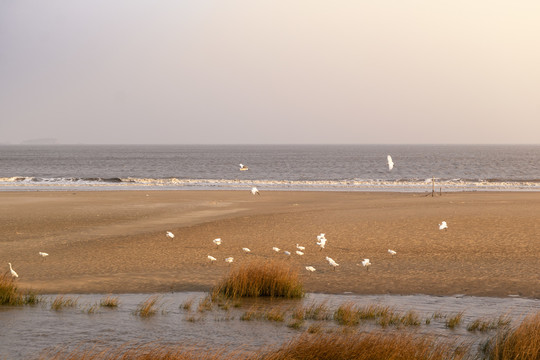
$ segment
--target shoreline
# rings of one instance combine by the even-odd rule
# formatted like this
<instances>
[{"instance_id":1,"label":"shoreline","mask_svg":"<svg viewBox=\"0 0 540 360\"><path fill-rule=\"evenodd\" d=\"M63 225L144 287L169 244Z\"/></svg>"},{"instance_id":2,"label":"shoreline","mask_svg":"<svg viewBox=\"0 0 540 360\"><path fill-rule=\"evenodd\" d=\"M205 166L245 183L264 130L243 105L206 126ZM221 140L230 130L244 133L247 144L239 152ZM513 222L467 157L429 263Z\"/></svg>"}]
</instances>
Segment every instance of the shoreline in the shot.
<instances>
[{"instance_id":1,"label":"shoreline","mask_svg":"<svg viewBox=\"0 0 540 360\"><path fill-rule=\"evenodd\" d=\"M442 196L430 197L425 193L318 191L269 191L253 197L248 191L228 190L70 191L1 191L0 260L6 270L9 261L19 274L19 288L31 288L43 294L140 293L191 291L207 291L225 275L230 267L222 260L230 255L235 258L234 266L241 262L275 259L286 261L300 273L306 292L333 294L378 294L451 296L455 295L501 297L512 295L528 298L540 298L540 260L535 254L539 235L540 193L532 191L443 192ZM318 233L325 233L328 240L327 247L321 251L315 244ZM334 272L326 262L325 256L331 257L341 265ZM290 257L272 252L272 245L293 253ZM294 255L296 243L306 247L305 256ZM370 258L372 265L369 271L358 265L365 258ZM440 232L437 225L444 219L450 228ZM219 236L224 240L218 250L211 241ZM318 270L310 275L303 267L312 265ZM207 254L218 258L215 264L208 264ZM164 235L167 230L176 235L173 241ZM46 259L39 258L38 251L50 253ZM242 252L244 245L253 250L249 255ZM391 258L387 249L397 250L397 255Z\"/></svg>"}]
</instances>

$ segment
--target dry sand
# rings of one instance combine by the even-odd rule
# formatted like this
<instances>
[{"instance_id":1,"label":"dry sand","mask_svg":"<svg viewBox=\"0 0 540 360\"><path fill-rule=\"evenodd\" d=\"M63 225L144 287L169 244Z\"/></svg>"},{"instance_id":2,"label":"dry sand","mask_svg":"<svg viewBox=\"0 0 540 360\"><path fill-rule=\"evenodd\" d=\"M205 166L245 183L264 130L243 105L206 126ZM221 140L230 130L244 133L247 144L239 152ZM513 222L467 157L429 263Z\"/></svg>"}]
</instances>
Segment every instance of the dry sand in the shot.
<instances>
[{"instance_id":1,"label":"dry sand","mask_svg":"<svg viewBox=\"0 0 540 360\"><path fill-rule=\"evenodd\" d=\"M308 292L378 294L409 294L502 296L515 295L540 298L540 257L537 246L540 239L540 192L534 193L448 193L434 197L409 193L325 192L263 192L261 196L252 196L249 191L109 191L105 192L0 192L0 265L7 270L9 261L19 274L19 286L47 293L142 293L172 291L208 290L230 270L224 259L229 256L235 257L232 267L244 262L281 258L297 268ZM326 232L327 248L321 251L316 244L316 235ZM328 255L341 264L334 272L325 260ZM305 256L294 255L296 243L306 246ZM363 258L370 258L372 265L369 271L358 265ZM272 251L273 245L292 252L291 257ZM437 225L444 219L450 228L441 232ZM217 250L212 241L218 236L224 243ZM215 264L208 264L207 254L219 259ZM308 264L318 270L310 275L305 269ZM166 237L166 231L171 231L177 236L172 240ZM46 252L51 255L42 260L38 251ZM241 247L250 247L252 254L243 253ZM387 249L398 251L394 258L389 255Z\"/></svg>"}]
</instances>

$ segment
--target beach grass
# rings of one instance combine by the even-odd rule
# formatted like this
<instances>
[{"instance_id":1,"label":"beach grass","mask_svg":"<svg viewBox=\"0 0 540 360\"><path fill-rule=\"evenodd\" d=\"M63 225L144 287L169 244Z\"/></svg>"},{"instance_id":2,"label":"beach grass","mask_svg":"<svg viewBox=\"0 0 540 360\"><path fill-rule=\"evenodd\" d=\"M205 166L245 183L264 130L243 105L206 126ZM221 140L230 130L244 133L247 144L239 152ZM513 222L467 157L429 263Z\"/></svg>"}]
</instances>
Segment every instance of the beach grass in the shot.
<instances>
[{"instance_id":1,"label":"beach grass","mask_svg":"<svg viewBox=\"0 0 540 360\"><path fill-rule=\"evenodd\" d=\"M289 264L283 262L273 261L262 262L264 263L254 262L248 263L232 269L230 273L213 289L212 296L214 298L224 297L229 298L256 297L287 298L300 298L304 296L304 291L296 270L292 269Z\"/></svg>"},{"instance_id":2,"label":"beach grass","mask_svg":"<svg viewBox=\"0 0 540 360\"><path fill-rule=\"evenodd\" d=\"M155 295L148 298L144 301L139 304L134 312L135 315L139 316L144 318L152 316L156 314L158 310L158 306L157 305L160 299L160 297L161 296Z\"/></svg>"},{"instance_id":3,"label":"beach grass","mask_svg":"<svg viewBox=\"0 0 540 360\"><path fill-rule=\"evenodd\" d=\"M483 351L487 360L504 360L509 359L532 360L540 359L540 311L534 315L527 317L521 324L514 328L510 329L503 329L499 332L485 344Z\"/></svg>"},{"instance_id":4,"label":"beach grass","mask_svg":"<svg viewBox=\"0 0 540 360\"><path fill-rule=\"evenodd\" d=\"M18 287L15 281L10 275L4 274L0 276L0 305L9 305L13 306L24 305L35 305L41 301L41 299L38 295L31 291L21 291Z\"/></svg>"},{"instance_id":5,"label":"beach grass","mask_svg":"<svg viewBox=\"0 0 540 360\"><path fill-rule=\"evenodd\" d=\"M100 301L100 305L101 307L112 308L117 308L119 305L119 299L118 297L114 297L109 295Z\"/></svg>"},{"instance_id":6,"label":"beach grass","mask_svg":"<svg viewBox=\"0 0 540 360\"><path fill-rule=\"evenodd\" d=\"M78 299L76 298L70 297L66 297L63 295L59 295L52 301L51 305L51 309L54 310L59 311L67 307L74 307L78 304Z\"/></svg>"}]
</instances>

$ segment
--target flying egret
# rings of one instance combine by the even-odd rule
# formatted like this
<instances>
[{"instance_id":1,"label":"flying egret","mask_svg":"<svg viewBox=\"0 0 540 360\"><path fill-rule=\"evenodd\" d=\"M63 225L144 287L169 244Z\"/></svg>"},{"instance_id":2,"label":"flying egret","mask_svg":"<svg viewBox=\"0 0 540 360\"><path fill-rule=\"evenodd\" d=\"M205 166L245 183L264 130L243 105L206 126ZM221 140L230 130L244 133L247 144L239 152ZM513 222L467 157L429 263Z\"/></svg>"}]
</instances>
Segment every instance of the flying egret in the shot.
<instances>
[{"instance_id":1,"label":"flying egret","mask_svg":"<svg viewBox=\"0 0 540 360\"><path fill-rule=\"evenodd\" d=\"M222 242L221 238L217 238L213 240L213 243L216 244L217 249L219 246L219 244L220 246Z\"/></svg>"},{"instance_id":2,"label":"flying egret","mask_svg":"<svg viewBox=\"0 0 540 360\"><path fill-rule=\"evenodd\" d=\"M292 254L288 251L284 251L284 254L288 256L289 256Z\"/></svg>"},{"instance_id":3,"label":"flying egret","mask_svg":"<svg viewBox=\"0 0 540 360\"><path fill-rule=\"evenodd\" d=\"M44 252L39 252L39 255L44 258L48 256L49 256L49 254Z\"/></svg>"},{"instance_id":4,"label":"flying egret","mask_svg":"<svg viewBox=\"0 0 540 360\"><path fill-rule=\"evenodd\" d=\"M368 259L363 259L362 264L366 269L367 270L369 271L369 266L371 266L370 260Z\"/></svg>"},{"instance_id":5,"label":"flying egret","mask_svg":"<svg viewBox=\"0 0 540 360\"><path fill-rule=\"evenodd\" d=\"M229 257L225 259L225 263L226 262L230 264L233 262L234 258L233 257Z\"/></svg>"},{"instance_id":6,"label":"flying egret","mask_svg":"<svg viewBox=\"0 0 540 360\"><path fill-rule=\"evenodd\" d=\"M243 251L247 253L248 253L252 251L248 248L245 247L241 249L243 250Z\"/></svg>"},{"instance_id":7,"label":"flying egret","mask_svg":"<svg viewBox=\"0 0 540 360\"><path fill-rule=\"evenodd\" d=\"M317 270L312 266L306 266L305 268L306 270L311 272L315 272Z\"/></svg>"},{"instance_id":8,"label":"flying egret","mask_svg":"<svg viewBox=\"0 0 540 360\"><path fill-rule=\"evenodd\" d=\"M239 164L239 168L240 166L239 170L242 171L247 171L248 169L248 167L243 164Z\"/></svg>"},{"instance_id":9,"label":"flying egret","mask_svg":"<svg viewBox=\"0 0 540 360\"><path fill-rule=\"evenodd\" d=\"M326 245L327 240L324 233L319 234L321 235L317 235L317 245L321 247L321 250L325 248L325 243Z\"/></svg>"},{"instance_id":10,"label":"flying egret","mask_svg":"<svg viewBox=\"0 0 540 360\"><path fill-rule=\"evenodd\" d=\"M7 263L9 264L11 276L14 278L18 278L19 277L17 273L13 270L11 263Z\"/></svg>"},{"instance_id":11,"label":"flying egret","mask_svg":"<svg viewBox=\"0 0 540 360\"><path fill-rule=\"evenodd\" d=\"M260 195L260 194L257 188L256 187L252 187L251 192L253 195Z\"/></svg>"},{"instance_id":12,"label":"flying egret","mask_svg":"<svg viewBox=\"0 0 540 360\"><path fill-rule=\"evenodd\" d=\"M298 245L300 244L296 244L296 248L302 251L306 250L305 249L305 247L303 246Z\"/></svg>"},{"instance_id":13,"label":"flying egret","mask_svg":"<svg viewBox=\"0 0 540 360\"><path fill-rule=\"evenodd\" d=\"M389 249L388 248L388 252L392 257L396 255L397 253L396 251Z\"/></svg>"},{"instance_id":14,"label":"flying egret","mask_svg":"<svg viewBox=\"0 0 540 360\"><path fill-rule=\"evenodd\" d=\"M387 157L387 161L389 169L390 170L392 170L394 166L394 161L393 163L392 158L389 154Z\"/></svg>"},{"instance_id":15,"label":"flying egret","mask_svg":"<svg viewBox=\"0 0 540 360\"><path fill-rule=\"evenodd\" d=\"M172 233L173 232L168 231L166 232L166 236L172 239L176 236Z\"/></svg>"},{"instance_id":16,"label":"flying egret","mask_svg":"<svg viewBox=\"0 0 540 360\"><path fill-rule=\"evenodd\" d=\"M300 256L304 255L304 253L298 250L295 252L295 253Z\"/></svg>"},{"instance_id":17,"label":"flying egret","mask_svg":"<svg viewBox=\"0 0 540 360\"><path fill-rule=\"evenodd\" d=\"M280 250L280 248L276 247L271 248L274 250L272 251L279 252Z\"/></svg>"},{"instance_id":18,"label":"flying egret","mask_svg":"<svg viewBox=\"0 0 540 360\"><path fill-rule=\"evenodd\" d=\"M216 258L210 255L207 256L207 257L210 261L211 263L217 260L216 259Z\"/></svg>"},{"instance_id":19,"label":"flying egret","mask_svg":"<svg viewBox=\"0 0 540 360\"><path fill-rule=\"evenodd\" d=\"M443 230L444 228L444 230L448 229L448 225L447 225L446 221L442 221L441 225L440 223L439 226L439 230Z\"/></svg>"}]
</instances>

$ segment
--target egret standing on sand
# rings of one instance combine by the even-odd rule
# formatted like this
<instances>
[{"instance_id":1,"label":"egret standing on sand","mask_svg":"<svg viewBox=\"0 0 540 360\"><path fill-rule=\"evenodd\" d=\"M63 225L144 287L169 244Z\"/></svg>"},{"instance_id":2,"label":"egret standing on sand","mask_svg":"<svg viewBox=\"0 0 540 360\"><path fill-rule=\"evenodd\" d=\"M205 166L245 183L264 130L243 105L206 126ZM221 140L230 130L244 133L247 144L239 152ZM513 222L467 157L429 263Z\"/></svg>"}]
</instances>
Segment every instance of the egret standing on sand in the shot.
<instances>
[{"instance_id":1,"label":"egret standing on sand","mask_svg":"<svg viewBox=\"0 0 540 360\"><path fill-rule=\"evenodd\" d=\"M230 264L233 262L234 258L233 257L229 257L225 259L225 263L226 262Z\"/></svg>"},{"instance_id":2,"label":"egret standing on sand","mask_svg":"<svg viewBox=\"0 0 540 360\"><path fill-rule=\"evenodd\" d=\"M306 270L311 272L315 272L317 270L312 266L306 266L305 268Z\"/></svg>"},{"instance_id":3,"label":"egret standing on sand","mask_svg":"<svg viewBox=\"0 0 540 360\"><path fill-rule=\"evenodd\" d=\"M218 246L221 245L222 241L221 238L217 238L213 240L213 243L216 244L216 248L220 247Z\"/></svg>"},{"instance_id":4,"label":"egret standing on sand","mask_svg":"<svg viewBox=\"0 0 540 360\"><path fill-rule=\"evenodd\" d=\"M444 230L442 229L446 230L448 229L448 225L447 225L446 221L442 221L441 225L440 223L439 226L439 230Z\"/></svg>"},{"instance_id":5,"label":"egret standing on sand","mask_svg":"<svg viewBox=\"0 0 540 360\"><path fill-rule=\"evenodd\" d=\"M296 254L300 256L304 255L304 253L298 250L297 249Z\"/></svg>"},{"instance_id":6,"label":"egret standing on sand","mask_svg":"<svg viewBox=\"0 0 540 360\"><path fill-rule=\"evenodd\" d=\"M369 266L371 266L370 260L368 259L363 259L362 264L366 269L368 272L369 270Z\"/></svg>"},{"instance_id":7,"label":"egret standing on sand","mask_svg":"<svg viewBox=\"0 0 540 360\"><path fill-rule=\"evenodd\" d=\"M325 248L325 243L326 245L327 240L324 233L321 233L321 234L317 236L317 245L321 247L321 250Z\"/></svg>"},{"instance_id":8,"label":"egret standing on sand","mask_svg":"<svg viewBox=\"0 0 540 360\"><path fill-rule=\"evenodd\" d=\"M251 252L251 250L249 248L245 247L241 249L243 250L243 251L247 253Z\"/></svg>"},{"instance_id":9,"label":"egret standing on sand","mask_svg":"<svg viewBox=\"0 0 540 360\"><path fill-rule=\"evenodd\" d=\"M39 255L43 258L47 257L48 255L49 257L49 254L44 252L39 252Z\"/></svg>"},{"instance_id":10,"label":"egret standing on sand","mask_svg":"<svg viewBox=\"0 0 540 360\"><path fill-rule=\"evenodd\" d=\"M396 255L397 253L396 251L389 249L388 248L388 252L392 257Z\"/></svg>"},{"instance_id":11,"label":"egret standing on sand","mask_svg":"<svg viewBox=\"0 0 540 360\"><path fill-rule=\"evenodd\" d=\"M207 256L207 257L210 261L211 263L217 260L216 259L216 258L210 255Z\"/></svg>"},{"instance_id":12,"label":"egret standing on sand","mask_svg":"<svg viewBox=\"0 0 540 360\"><path fill-rule=\"evenodd\" d=\"M279 252L280 250L280 248L276 247L271 248L274 250L272 251Z\"/></svg>"},{"instance_id":13,"label":"egret standing on sand","mask_svg":"<svg viewBox=\"0 0 540 360\"><path fill-rule=\"evenodd\" d=\"M240 168L238 169L241 171L247 171L248 169L248 167L242 164L239 164Z\"/></svg>"},{"instance_id":14,"label":"egret standing on sand","mask_svg":"<svg viewBox=\"0 0 540 360\"><path fill-rule=\"evenodd\" d=\"M17 273L13 270L11 263L7 263L9 264L11 276L14 278L18 278L19 277Z\"/></svg>"},{"instance_id":15,"label":"egret standing on sand","mask_svg":"<svg viewBox=\"0 0 540 360\"><path fill-rule=\"evenodd\" d=\"M252 187L251 192L253 195L260 195L260 194L257 188L256 187Z\"/></svg>"},{"instance_id":16,"label":"egret standing on sand","mask_svg":"<svg viewBox=\"0 0 540 360\"><path fill-rule=\"evenodd\" d=\"M387 157L387 161L389 169L390 170L392 170L394 166L394 161L393 163L392 158L389 154Z\"/></svg>"},{"instance_id":17,"label":"egret standing on sand","mask_svg":"<svg viewBox=\"0 0 540 360\"><path fill-rule=\"evenodd\" d=\"M284 251L284 254L288 256L289 256L292 254L288 251Z\"/></svg>"},{"instance_id":18,"label":"egret standing on sand","mask_svg":"<svg viewBox=\"0 0 540 360\"><path fill-rule=\"evenodd\" d=\"M166 232L166 236L172 239L176 236L172 233L173 232L168 231Z\"/></svg>"},{"instance_id":19,"label":"egret standing on sand","mask_svg":"<svg viewBox=\"0 0 540 360\"><path fill-rule=\"evenodd\" d=\"M338 265L339 267L339 264L337 263L331 258L327 256L326 259L329 263L330 265L334 267L334 271Z\"/></svg>"},{"instance_id":20,"label":"egret standing on sand","mask_svg":"<svg viewBox=\"0 0 540 360\"><path fill-rule=\"evenodd\" d=\"M306 250L305 249L305 247L303 246L298 245L300 244L296 244L296 248L302 251Z\"/></svg>"}]
</instances>

